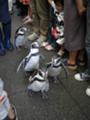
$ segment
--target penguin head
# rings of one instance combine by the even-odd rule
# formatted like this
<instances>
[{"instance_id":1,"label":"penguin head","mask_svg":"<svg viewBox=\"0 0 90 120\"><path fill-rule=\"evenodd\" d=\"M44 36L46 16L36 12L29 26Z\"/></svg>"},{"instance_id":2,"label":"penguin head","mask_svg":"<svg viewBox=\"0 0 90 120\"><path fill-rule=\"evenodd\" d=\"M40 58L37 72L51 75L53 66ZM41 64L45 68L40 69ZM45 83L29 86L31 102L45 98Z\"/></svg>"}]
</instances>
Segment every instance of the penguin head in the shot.
<instances>
[{"instance_id":1,"label":"penguin head","mask_svg":"<svg viewBox=\"0 0 90 120\"><path fill-rule=\"evenodd\" d=\"M57 66L61 64L61 57L58 57L54 56L53 58L52 56L52 63L51 61L52 65Z\"/></svg>"},{"instance_id":2,"label":"penguin head","mask_svg":"<svg viewBox=\"0 0 90 120\"><path fill-rule=\"evenodd\" d=\"M39 48L39 43L37 42L33 42L31 45L31 49L34 49Z\"/></svg>"},{"instance_id":3,"label":"penguin head","mask_svg":"<svg viewBox=\"0 0 90 120\"><path fill-rule=\"evenodd\" d=\"M42 70L40 69L39 68L38 73L39 77L43 78L45 81L48 75L48 71L47 70L43 68Z\"/></svg>"},{"instance_id":4,"label":"penguin head","mask_svg":"<svg viewBox=\"0 0 90 120\"><path fill-rule=\"evenodd\" d=\"M35 54L39 52L39 46L38 42L33 42L32 44L31 42L30 48L30 52L31 54Z\"/></svg>"},{"instance_id":5,"label":"penguin head","mask_svg":"<svg viewBox=\"0 0 90 120\"><path fill-rule=\"evenodd\" d=\"M27 28L23 26L22 25L19 29L19 31L21 31L25 33L27 30Z\"/></svg>"},{"instance_id":6,"label":"penguin head","mask_svg":"<svg viewBox=\"0 0 90 120\"><path fill-rule=\"evenodd\" d=\"M48 75L48 73L45 69L45 71L40 69L38 69L37 73L34 74L34 76L30 76L29 79L30 82L34 80L35 79L44 80L48 80L46 79Z\"/></svg>"},{"instance_id":7,"label":"penguin head","mask_svg":"<svg viewBox=\"0 0 90 120\"><path fill-rule=\"evenodd\" d=\"M25 32L27 31L27 28L24 26L23 27L22 25L21 30Z\"/></svg>"},{"instance_id":8,"label":"penguin head","mask_svg":"<svg viewBox=\"0 0 90 120\"><path fill-rule=\"evenodd\" d=\"M0 77L0 94L1 96L4 88L4 83Z\"/></svg>"},{"instance_id":9,"label":"penguin head","mask_svg":"<svg viewBox=\"0 0 90 120\"><path fill-rule=\"evenodd\" d=\"M24 35L27 30L27 28L23 26L21 26L16 30L16 34Z\"/></svg>"}]
</instances>

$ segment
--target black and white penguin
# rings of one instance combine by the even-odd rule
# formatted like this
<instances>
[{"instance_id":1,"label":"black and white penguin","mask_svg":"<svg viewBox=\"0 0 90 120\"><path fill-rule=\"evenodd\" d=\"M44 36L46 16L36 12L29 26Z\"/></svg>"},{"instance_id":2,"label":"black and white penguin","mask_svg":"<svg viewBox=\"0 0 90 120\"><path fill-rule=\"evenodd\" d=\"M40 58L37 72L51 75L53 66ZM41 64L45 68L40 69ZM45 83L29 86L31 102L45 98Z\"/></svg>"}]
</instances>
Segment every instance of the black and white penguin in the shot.
<instances>
[{"instance_id":1,"label":"black and white penguin","mask_svg":"<svg viewBox=\"0 0 90 120\"><path fill-rule=\"evenodd\" d=\"M47 98L46 92L47 93L49 89L49 82L47 78L48 72L47 71L43 71L39 69L35 75L34 76L30 76L29 79L29 84L27 88L29 91L37 92L41 92L42 93L42 97L45 98Z\"/></svg>"},{"instance_id":2,"label":"black and white penguin","mask_svg":"<svg viewBox=\"0 0 90 120\"><path fill-rule=\"evenodd\" d=\"M26 39L25 40L25 35L27 31L27 28L23 26L22 26L18 28L15 33L15 41L14 42L15 48L19 48L25 45Z\"/></svg>"},{"instance_id":3,"label":"black and white penguin","mask_svg":"<svg viewBox=\"0 0 90 120\"><path fill-rule=\"evenodd\" d=\"M53 77L55 82L58 82L59 77L62 70L63 68L65 71L65 75L67 73L66 70L66 68L65 68L63 63L61 57L57 57L56 56L52 57L52 58L51 62L47 63L47 67L48 75L49 77Z\"/></svg>"},{"instance_id":4,"label":"black and white penguin","mask_svg":"<svg viewBox=\"0 0 90 120\"><path fill-rule=\"evenodd\" d=\"M23 68L25 72L29 72L34 70L38 70L39 68L40 54L39 50L39 46L38 42L33 42L31 45L29 54L21 61L17 69L17 73L20 69L22 65L23 67Z\"/></svg>"}]
</instances>

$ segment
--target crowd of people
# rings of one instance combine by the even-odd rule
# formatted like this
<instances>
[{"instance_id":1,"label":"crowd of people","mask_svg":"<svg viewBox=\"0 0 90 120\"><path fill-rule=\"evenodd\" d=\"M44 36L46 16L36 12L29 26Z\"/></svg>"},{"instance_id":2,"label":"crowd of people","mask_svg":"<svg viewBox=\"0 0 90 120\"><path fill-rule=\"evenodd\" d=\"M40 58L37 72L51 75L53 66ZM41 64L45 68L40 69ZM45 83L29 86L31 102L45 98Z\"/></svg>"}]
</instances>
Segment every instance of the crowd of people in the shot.
<instances>
[{"instance_id":1,"label":"crowd of people","mask_svg":"<svg viewBox=\"0 0 90 120\"><path fill-rule=\"evenodd\" d=\"M28 22L25 21L25 24L29 22L32 23L33 32L26 38L31 41L37 40L41 47L45 48L48 51L54 50L61 58L64 54L67 50L68 55L67 60L66 58L65 64L69 69L73 70L77 70L79 65L80 66L87 66L84 68L86 68L85 72L76 73L74 77L75 79L79 81L90 80L90 0L41 0L15 0L13 3L12 0L11 1L11 2L17 6L20 15L22 16L26 16L24 20L27 20ZM11 21L10 10L11 12L13 6L9 3L10 1L6 0L7 1L1 0L0 1L0 56L1 56L5 55L7 50L11 51L13 50L13 46L11 42L11 25L12 19ZM90 85L86 90L86 94L90 97ZM88 59L85 59L85 55L86 57ZM6 120L8 119L4 119L2 120Z\"/></svg>"}]
</instances>

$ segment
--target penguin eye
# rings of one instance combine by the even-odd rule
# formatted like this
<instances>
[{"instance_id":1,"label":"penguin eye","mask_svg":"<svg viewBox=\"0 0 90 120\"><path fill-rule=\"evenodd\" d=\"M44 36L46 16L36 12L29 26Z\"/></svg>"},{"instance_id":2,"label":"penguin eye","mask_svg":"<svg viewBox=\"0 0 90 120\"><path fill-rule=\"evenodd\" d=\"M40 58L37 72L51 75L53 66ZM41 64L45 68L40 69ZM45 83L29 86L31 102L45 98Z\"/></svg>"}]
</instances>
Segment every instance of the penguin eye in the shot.
<instances>
[{"instance_id":1,"label":"penguin eye","mask_svg":"<svg viewBox=\"0 0 90 120\"><path fill-rule=\"evenodd\" d=\"M32 48L36 48L36 47L33 43Z\"/></svg>"},{"instance_id":2,"label":"penguin eye","mask_svg":"<svg viewBox=\"0 0 90 120\"><path fill-rule=\"evenodd\" d=\"M20 30L23 32L25 32L25 30L23 29Z\"/></svg>"}]
</instances>

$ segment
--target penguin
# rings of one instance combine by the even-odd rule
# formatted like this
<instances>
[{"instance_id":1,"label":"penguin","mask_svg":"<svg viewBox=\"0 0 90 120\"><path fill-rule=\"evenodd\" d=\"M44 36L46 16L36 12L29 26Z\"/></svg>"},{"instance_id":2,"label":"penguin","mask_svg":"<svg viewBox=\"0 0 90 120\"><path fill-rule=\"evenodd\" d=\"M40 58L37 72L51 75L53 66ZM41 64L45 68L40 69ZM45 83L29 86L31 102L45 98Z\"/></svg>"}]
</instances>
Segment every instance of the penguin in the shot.
<instances>
[{"instance_id":1,"label":"penguin","mask_svg":"<svg viewBox=\"0 0 90 120\"><path fill-rule=\"evenodd\" d=\"M23 59L20 63L17 69L17 71L18 73L21 67L22 65L25 72L35 71L33 70L38 70L40 65L39 63L40 59L39 45L38 42L33 42L31 45L30 50L28 55L24 58Z\"/></svg>"},{"instance_id":2,"label":"penguin","mask_svg":"<svg viewBox=\"0 0 90 120\"><path fill-rule=\"evenodd\" d=\"M60 57L55 56L53 57L52 58L51 62L47 63L46 65L48 73L48 77L50 77L54 78L54 82L56 83L60 82L58 81L59 77L60 74L62 70L63 68L65 72L66 77L67 75L67 71L64 65L62 58L59 56Z\"/></svg>"},{"instance_id":3,"label":"penguin","mask_svg":"<svg viewBox=\"0 0 90 120\"><path fill-rule=\"evenodd\" d=\"M27 91L40 92L42 93L42 98L48 98L47 94L46 93L48 92L49 88L49 82L47 77L48 73L49 72L45 71L42 70L40 68L34 76L30 76L29 79L29 84L27 88L29 90Z\"/></svg>"},{"instance_id":4,"label":"penguin","mask_svg":"<svg viewBox=\"0 0 90 120\"><path fill-rule=\"evenodd\" d=\"M25 35L27 31L27 28L23 26L21 26L16 30L15 35L15 39L14 44L15 48L19 48L25 45L26 40L25 39Z\"/></svg>"}]
</instances>

